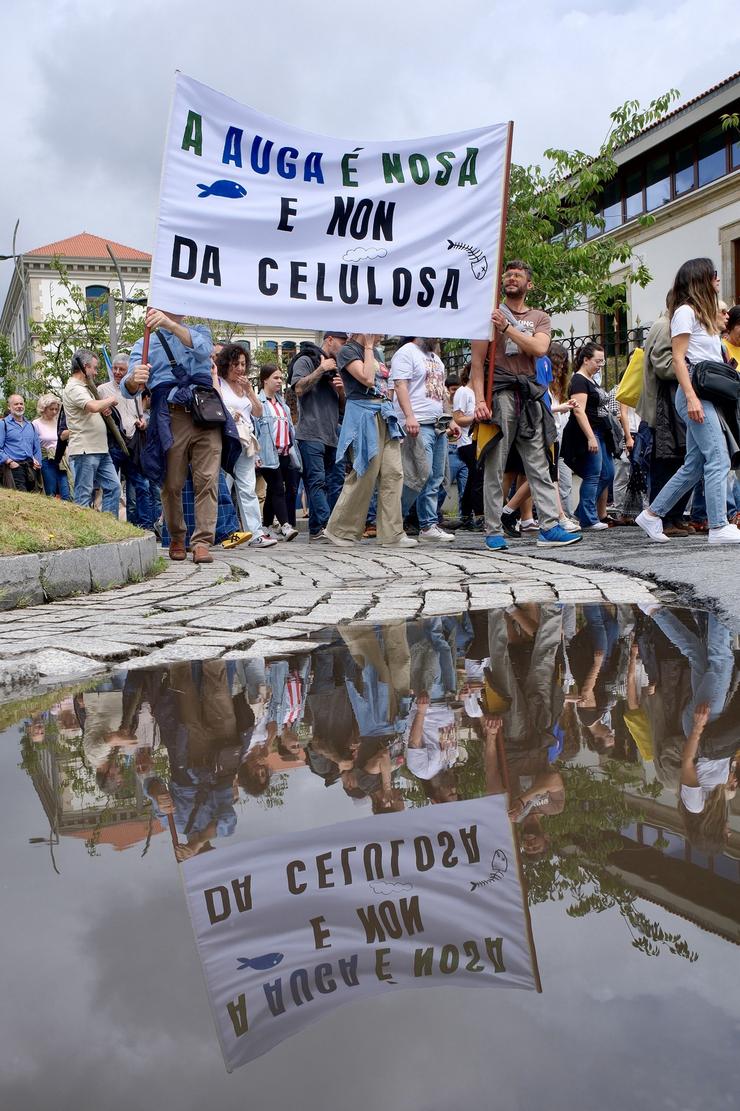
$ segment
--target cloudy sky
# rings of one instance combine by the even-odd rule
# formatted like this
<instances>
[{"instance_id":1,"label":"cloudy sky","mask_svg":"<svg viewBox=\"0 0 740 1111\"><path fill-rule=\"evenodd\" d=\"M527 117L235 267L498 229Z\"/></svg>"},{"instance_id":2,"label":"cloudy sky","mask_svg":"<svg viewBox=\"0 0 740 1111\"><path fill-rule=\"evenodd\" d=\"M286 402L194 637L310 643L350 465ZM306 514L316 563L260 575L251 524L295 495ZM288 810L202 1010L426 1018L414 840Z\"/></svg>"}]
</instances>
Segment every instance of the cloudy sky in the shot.
<instances>
[{"instance_id":1,"label":"cloudy sky","mask_svg":"<svg viewBox=\"0 0 740 1111\"><path fill-rule=\"evenodd\" d=\"M624 0L533 0L528 6L491 0L377 0L364 5L338 0L206 0L126 0L121 6L92 0L3 0L0 11L3 172L0 176L0 253L8 253L14 222L20 216L19 247L23 251L86 230L147 250L152 248L162 150L174 70L178 69L256 108L312 131L375 140L445 133L511 118L515 121L514 159L535 162L548 145L592 149L606 134L609 110L631 97L645 102L674 86L686 100L738 70L739 26L722 0L651 0L650 5ZM0 264L0 297L4 297L11 263Z\"/></svg>"}]
</instances>

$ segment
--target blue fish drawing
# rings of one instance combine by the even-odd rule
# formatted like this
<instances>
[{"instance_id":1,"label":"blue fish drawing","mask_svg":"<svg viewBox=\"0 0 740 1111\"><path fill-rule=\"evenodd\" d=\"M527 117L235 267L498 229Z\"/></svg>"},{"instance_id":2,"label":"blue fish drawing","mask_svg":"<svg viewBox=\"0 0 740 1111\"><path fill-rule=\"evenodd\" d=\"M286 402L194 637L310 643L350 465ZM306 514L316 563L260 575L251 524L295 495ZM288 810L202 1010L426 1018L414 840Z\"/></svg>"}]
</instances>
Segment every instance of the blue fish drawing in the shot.
<instances>
[{"instance_id":1,"label":"blue fish drawing","mask_svg":"<svg viewBox=\"0 0 740 1111\"><path fill-rule=\"evenodd\" d=\"M277 952L273 952L254 958L238 958L238 971L249 969L249 968L261 971L270 969L281 963L284 958L284 954Z\"/></svg>"},{"instance_id":2,"label":"blue fish drawing","mask_svg":"<svg viewBox=\"0 0 740 1111\"><path fill-rule=\"evenodd\" d=\"M220 179L209 185L200 183L195 186L200 190L198 197L217 196L227 198L240 198L246 196L247 192L246 188L238 182L225 179Z\"/></svg>"}]
</instances>

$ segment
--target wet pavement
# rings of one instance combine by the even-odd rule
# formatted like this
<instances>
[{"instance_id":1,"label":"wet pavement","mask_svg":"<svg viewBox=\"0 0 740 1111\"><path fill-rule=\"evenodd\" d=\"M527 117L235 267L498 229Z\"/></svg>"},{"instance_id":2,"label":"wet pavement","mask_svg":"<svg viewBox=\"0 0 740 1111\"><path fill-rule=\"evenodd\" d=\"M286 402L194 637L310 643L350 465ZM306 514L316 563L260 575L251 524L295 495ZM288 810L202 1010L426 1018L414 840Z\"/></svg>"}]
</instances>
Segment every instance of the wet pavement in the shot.
<instances>
[{"instance_id":1,"label":"wet pavement","mask_svg":"<svg viewBox=\"0 0 740 1111\"><path fill-rule=\"evenodd\" d=\"M734 633L709 612L661 606L646 591L633 606L626 586L594 571L584 605L561 597L552 567L502 566L477 583L445 553L450 575L439 600L428 577L409 584L408 613L388 622L380 578L342 585L358 608L339 629L328 598L304 598L308 623L275 619L283 638L232 647L210 626L219 657L137 662L27 701L0 740L3 902L6 943L0 1081L1 1106L25 1109L91 1106L116 1111L142 1099L183 1109L236 1107L424 1111L492 1107L735 1108L740 1002L732 974L740 942L740 810L732 771L740 740L740 654ZM438 612L457 592L459 613Z\"/></svg>"},{"instance_id":2,"label":"wet pavement","mask_svg":"<svg viewBox=\"0 0 740 1111\"><path fill-rule=\"evenodd\" d=\"M453 613L466 609L525 602L572 601L648 602L656 596L656 587L598 565L583 571L544 557L533 542L517 542L510 554L500 555L461 546L483 542L461 536L452 549L423 545L411 552L382 550L370 541L342 550L301 540L265 554L243 549L219 553L213 565L171 564L153 580L106 592L0 614L0 701L52 684L102 675L117 666L149 667L182 660L268 654L288 650L292 644L328 625L349 621L380 621Z\"/></svg>"}]
</instances>

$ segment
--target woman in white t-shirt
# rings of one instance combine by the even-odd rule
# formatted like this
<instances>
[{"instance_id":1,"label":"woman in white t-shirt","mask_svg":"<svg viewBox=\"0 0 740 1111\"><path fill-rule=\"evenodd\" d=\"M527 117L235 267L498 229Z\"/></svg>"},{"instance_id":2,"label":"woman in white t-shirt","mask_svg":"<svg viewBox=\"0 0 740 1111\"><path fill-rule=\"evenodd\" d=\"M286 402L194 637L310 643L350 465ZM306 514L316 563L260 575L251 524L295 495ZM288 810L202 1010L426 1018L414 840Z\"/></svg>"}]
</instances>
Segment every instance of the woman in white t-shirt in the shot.
<instances>
[{"instance_id":1,"label":"woman in white t-shirt","mask_svg":"<svg viewBox=\"0 0 740 1111\"><path fill-rule=\"evenodd\" d=\"M221 394L224 404L234 418L242 445L242 452L234 468L234 479L243 530L251 534L250 546L265 548L274 546L278 543L263 527L260 507L256 492L256 462L257 444L252 417L262 417L262 405L248 377L249 353L241 344L225 344L215 358L217 375L214 383ZM234 534L230 546L244 539L243 534Z\"/></svg>"},{"instance_id":2,"label":"woman in white t-shirt","mask_svg":"<svg viewBox=\"0 0 740 1111\"><path fill-rule=\"evenodd\" d=\"M669 515L673 506L703 478L709 525L709 544L740 543L740 530L728 523L726 507L726 482L730 467L729 456L718 413L712 402L699 399L694 389L690 368L705 360L722 362L722 350L718 325L718 295L719 283L716 269L709 258L687 260L680 268L668 297L674 369L679 384L674 403L677 412L686 426L686 455L683 465L661 491L648 508L637 517L636 522L654 542L667 542L661 518Z\"/></svg>"},{"instance_id":3,"label":"woman in white t-shirt","mask_svg":"<svg viewBox=\"0 0 740 1111\"><path fill-rule=\"evenodd\" d=\"M696 706L693 715L693 727L682 749L679 807L689 842L697 850L711 855L721 853L724 849L729 831L728 820L728 805L737 788L737 757L710 758L700 754L699 744L703 730L713 716L710 704L705 702Z\"/></svg>"}]
</instances>

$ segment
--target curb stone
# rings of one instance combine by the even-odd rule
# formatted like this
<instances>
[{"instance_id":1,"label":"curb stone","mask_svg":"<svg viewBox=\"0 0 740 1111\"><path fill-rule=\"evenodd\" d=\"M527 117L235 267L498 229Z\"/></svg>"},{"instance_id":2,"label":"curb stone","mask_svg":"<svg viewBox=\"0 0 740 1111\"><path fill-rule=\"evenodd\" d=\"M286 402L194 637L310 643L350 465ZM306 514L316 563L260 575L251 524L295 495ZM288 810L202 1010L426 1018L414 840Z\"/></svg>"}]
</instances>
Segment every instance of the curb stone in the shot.
<instances>
[{"instance_id":1,"label":"curb stone","mask_svg":"<svg viewBox=\"0 0 740 1111\"><path fill-rule=\"evenodd\" d=\"M86 594L138 580L149 572L160 554L154 533L148 533L140 537L94 546L28 555L0 557L0 612L58 600L74 595Z\"/></svg>"}]
</instances>

